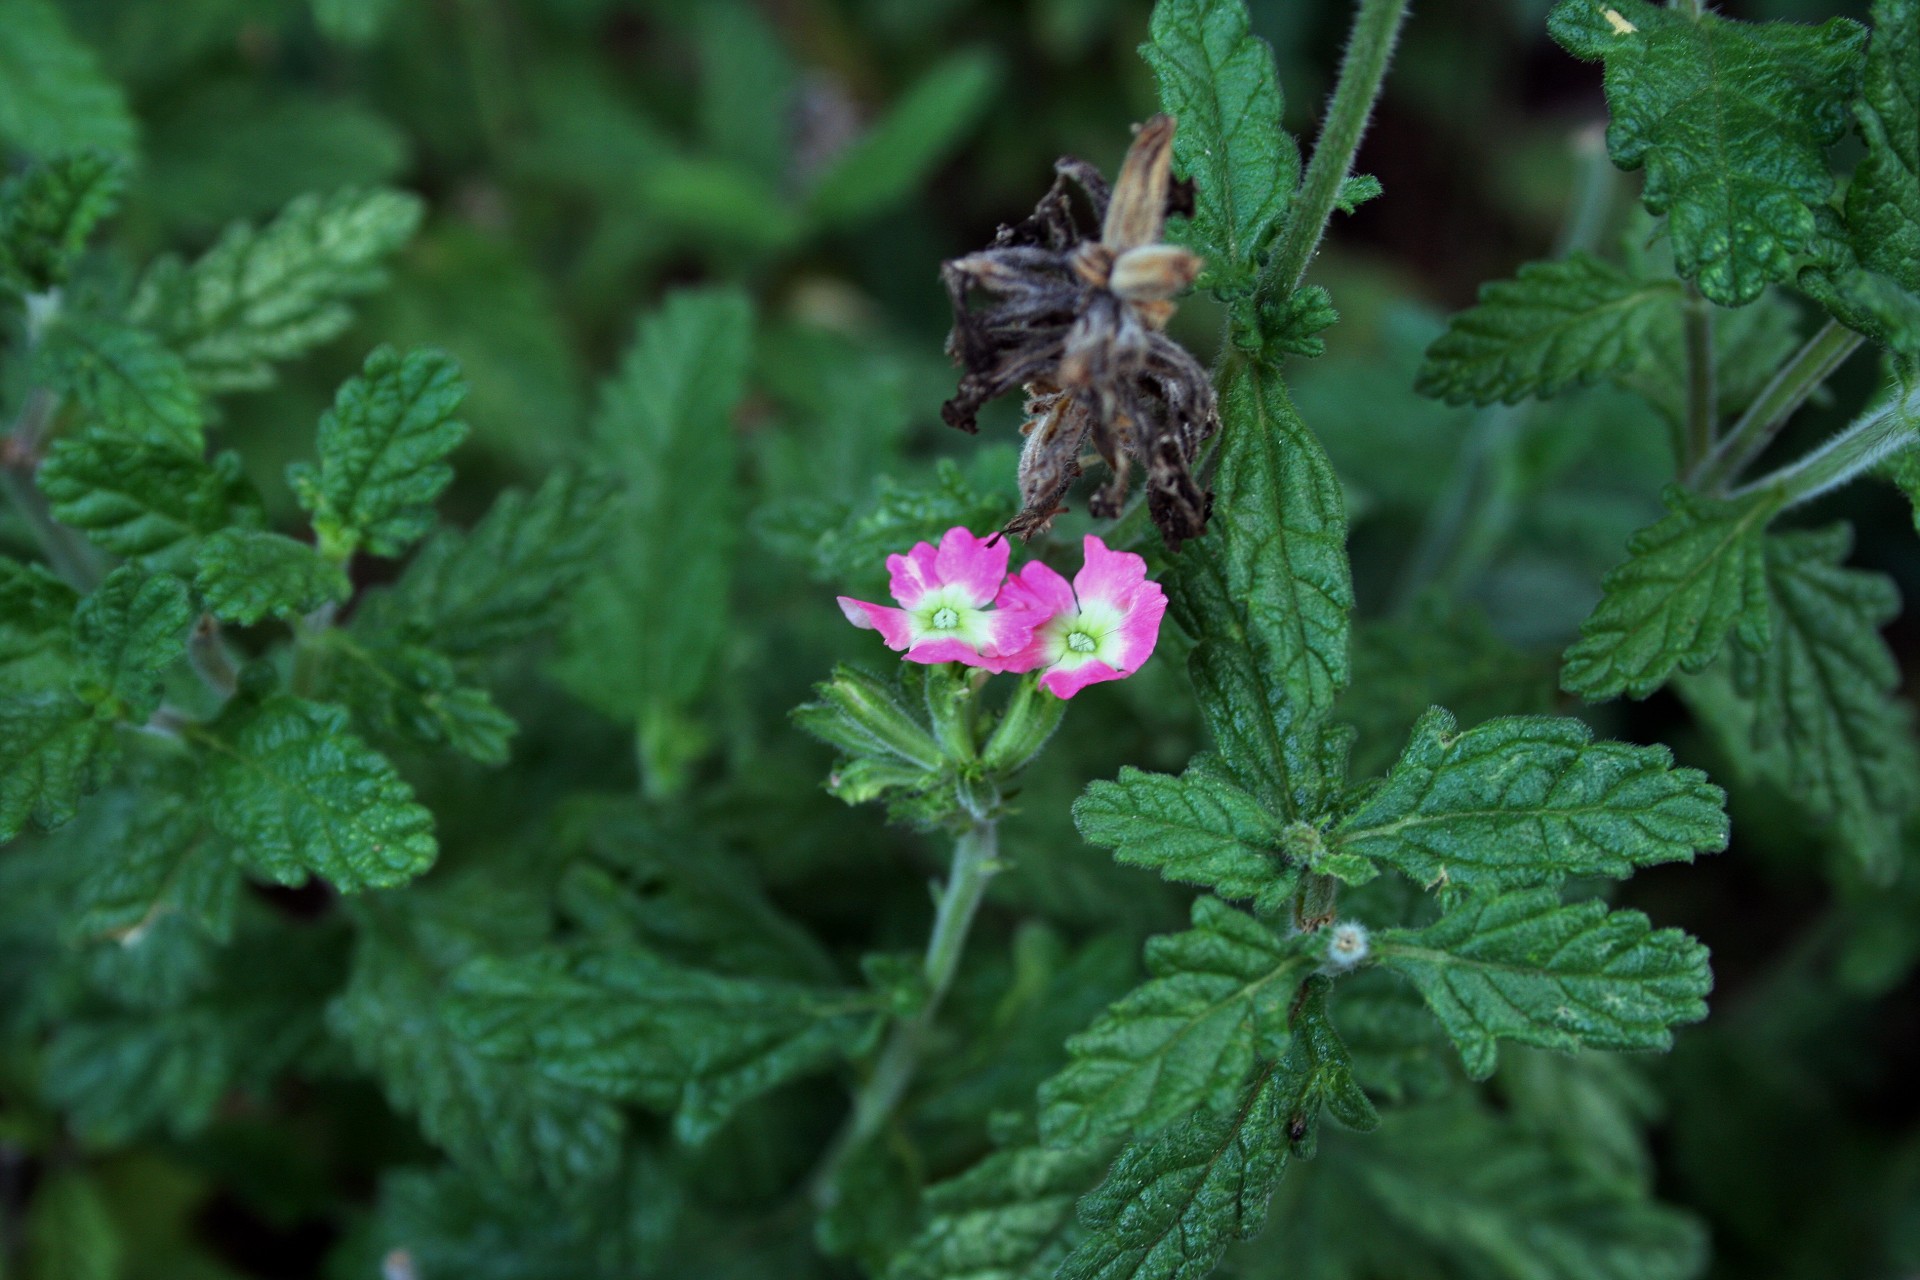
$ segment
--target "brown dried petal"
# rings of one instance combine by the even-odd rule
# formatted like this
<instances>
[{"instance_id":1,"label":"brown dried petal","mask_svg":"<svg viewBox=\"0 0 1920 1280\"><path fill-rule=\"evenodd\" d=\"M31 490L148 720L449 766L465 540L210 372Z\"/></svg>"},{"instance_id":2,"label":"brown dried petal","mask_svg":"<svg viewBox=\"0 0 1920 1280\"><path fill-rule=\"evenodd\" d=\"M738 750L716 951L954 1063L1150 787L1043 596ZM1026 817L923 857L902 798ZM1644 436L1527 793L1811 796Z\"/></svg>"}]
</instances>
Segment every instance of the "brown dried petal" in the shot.
<instances>
[{"instance_id":1,"label":"brown dried petal","mask_svg":"<svg viewBox=\"0 0 1920 1280\"><path fill-rule=\"evenodd\" d=\"M1166 213L1175 122L1172 116L1157 114L1141 126L1129 150L1111 196L1102 231L1102 243L1117 253L1159 240Z\"/></svg>"},{"instance_id":2,"label":"brown dried petal","mask_svg":"<svg viewBox=\"0 0 1920 1280\"><path fill-rule=\"evenodd\" d=\"M1129 302L1165 301L1188 288L1204 266L1204 259L1181 247L1164 244L1151 244L1133 248L1119 255L1112 263L1108 279L1108 289Z\"/></svg>"}]
</instances>

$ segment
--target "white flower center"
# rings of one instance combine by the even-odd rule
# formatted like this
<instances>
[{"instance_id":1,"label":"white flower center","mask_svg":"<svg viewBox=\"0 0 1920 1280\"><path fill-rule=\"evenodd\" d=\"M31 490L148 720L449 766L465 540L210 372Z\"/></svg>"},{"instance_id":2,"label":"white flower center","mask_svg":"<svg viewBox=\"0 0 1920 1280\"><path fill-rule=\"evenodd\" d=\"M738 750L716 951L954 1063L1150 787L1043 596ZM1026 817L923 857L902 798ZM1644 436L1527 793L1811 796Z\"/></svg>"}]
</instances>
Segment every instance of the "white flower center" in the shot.
<instances>
[{"instance_id":1,"label":"white flower center","mask_svg":"<svg viewBox=\"0 0 1920 1280\"><path fill-rule=\"evenodd\" d=\"M954 628L959 623L959 614L952 608L943 606L934 613L932 619L932 624L936 629L946 630Z\"/></svg>"},{"instance_id":2,"label":"white flower center","mask_svg":"<svg viewBox=\"0 0 1920 1280\"><path fill-rule=\"evenodd\" d=\"M1089 653L1094 651L1097 647L1094 639L1084 632L1076 631L1067 636L1067 647L1076 653Z\"/></svg>"}]
</instances>

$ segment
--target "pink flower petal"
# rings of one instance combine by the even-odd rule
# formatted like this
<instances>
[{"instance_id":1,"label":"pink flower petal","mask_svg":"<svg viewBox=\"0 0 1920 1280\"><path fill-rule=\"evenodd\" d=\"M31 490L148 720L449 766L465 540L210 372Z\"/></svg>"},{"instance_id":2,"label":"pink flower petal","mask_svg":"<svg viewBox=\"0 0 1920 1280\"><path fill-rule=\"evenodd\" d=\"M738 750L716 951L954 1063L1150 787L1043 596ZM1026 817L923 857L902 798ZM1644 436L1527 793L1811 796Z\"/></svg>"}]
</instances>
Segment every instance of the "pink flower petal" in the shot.
<instances>
[{"instance_id":1,"label":"pink flower petal","mask_svg":"<svg viewBox=\"0 0 1920 1280\"><path fill-rule=\"evenodd\" d=\"M958 638L945 637L925 640L911 648L905 655L906 660L930 665L945 662L959 662L969 666L986 666L990 669L994 669L973 646Z\"/></svg>"},{"instance_id":2,"label":"pink flower petal","mask_svg":"<svg viewBox=\"0 0 1920 1280\"><path fill-rule=\"evenodd\" d=\"M1010 541L996 534L982 540L962 526L954 526L943 535L935 560L935 568L940 584L960 586L976 606L983 607L993 601L1006 576L1010 553Z\"/></svg>"},{"instance_id":3,"label":"pink flower petal","mask_svg":"<svg viewBox=\"0 0 1920 1280\"><path fill-rule=\"evenodd\" d=\"M1040 687L1064 699L1070 698L1079 691L1089 685L1123 678L1124 674L1103 662L1095 660L1086 662L1073 668L1056 668L1049 671L1040 678Z\"/></svg>"},{"instance_id":4,"label":"pink flower petal","mask_svg":"<svg viewBox=\"0 0 1920 1280\"><path fill-rule=\"evenodd\" d=\"M1121 613L1131 608L1135 593L1146 583L1146 565L1143 558L1133 553L1110 551L1099 537L1088 534L1084 540L1085 563L1073 580L1073 588L1081 606L1103 602Z\"/></svg>"},{"instance_id":5,"label":"pink flower petal","mask_svg":"<svg viewBox=\"0 0 1920 1280\"><path fill-rule=\"evenodd\" d=\"M1077 608L1072 587L1065 578L1041 561L1030 562L1010 578L1001 589L996 601L997 608L1004 610L1015 610L1032 615L1034 627L1065 613L1074 612Z\"/></svg>"},{"instance_id":6,"label":"pink flower petal","mask_svg":"<svg viewBox=\"0 0 1920 1280\"><path fill-rule=\"evenodd\" d=\"M1134 592L1131 605L1117 631L1109 635L1106 644L1115 646L1116 664L1123 673L1130 674L1144 665L1156 647L1158 634L1167 605L1166 595L1158 583L1145 580Z\"/></svg>"},{"instance_id":7,"label":"pink flower petal","mask_svg":"<svg viewBox=\"0 0 1920 1280\"><path fill-rule=\"evenodd\" d=\"M932 543L922 542L915 545L907 555L891 555L886 559L890 577L890 593L901 606L910 609L917 607L926 593L942 583L937 568L937 552Z\"/></svg>"},{"instance_id":8,"label":"pink flower petal","mask_svg":"<svg viewBox=\"0 0 1920 1280\"><path fill-rule=\"evenodd\" d=\"M902 610L856 600L842 596L836 599L847 619L859 628L879 630L889 648L896 650L906 650L911 640L912 626L910 616Z\"/></svg>"}]
</instances>

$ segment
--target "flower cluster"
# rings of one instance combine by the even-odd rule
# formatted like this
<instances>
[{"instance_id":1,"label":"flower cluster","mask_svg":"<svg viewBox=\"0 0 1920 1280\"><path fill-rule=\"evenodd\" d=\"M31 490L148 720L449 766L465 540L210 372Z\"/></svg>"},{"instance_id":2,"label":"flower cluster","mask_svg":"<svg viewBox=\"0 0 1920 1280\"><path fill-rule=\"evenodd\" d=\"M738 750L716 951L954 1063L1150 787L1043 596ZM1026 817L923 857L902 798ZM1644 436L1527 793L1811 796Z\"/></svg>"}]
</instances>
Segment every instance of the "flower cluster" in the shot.
<instances>
[{"instance_id":1,"label":"flower cluster","mask_svg":"<svg viewBox=\"0 0 1920 1280\"><path fill-rule=\"evenodd\" d=\"M1084 539L1084 564L1071 582L1037 560L1008 577L1010 544L999 534L980 539L963 527L954 527L936 545L920 542L908 554L889 556L890 589L898 608L838 597L841 608L853 625L879 631L888 646L915 663L957 662L995 672L1039 672L1038 686L1065 699L1090 684L1123 678L1137 670L1153 652L1167 601L1161 586L1149 580L1141 556L1111 550L1095 535Z\"/></svg>"}]
</instances>

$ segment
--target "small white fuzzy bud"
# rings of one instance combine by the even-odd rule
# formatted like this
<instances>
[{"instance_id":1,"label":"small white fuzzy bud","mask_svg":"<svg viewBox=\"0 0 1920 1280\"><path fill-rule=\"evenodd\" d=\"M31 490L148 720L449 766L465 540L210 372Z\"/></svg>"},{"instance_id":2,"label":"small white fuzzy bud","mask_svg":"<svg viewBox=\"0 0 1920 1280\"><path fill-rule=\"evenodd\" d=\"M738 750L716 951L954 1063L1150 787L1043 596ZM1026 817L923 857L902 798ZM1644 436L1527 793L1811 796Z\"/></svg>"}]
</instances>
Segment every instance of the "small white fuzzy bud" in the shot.
<instances>
[{"instance_id":1,"label":"small white fuzzy bud","mask_svg":"<svg viewBox=\"0 0 1920 1280\"><path fill-rule=\"evenodd\" d=\"M1366 927L1356 922L1345 921L1334 924L1328 931L1327 961L1337 972L1351 969L1366 958L1370 949L1370 937Z\"/></svg>"}]
</instances>

